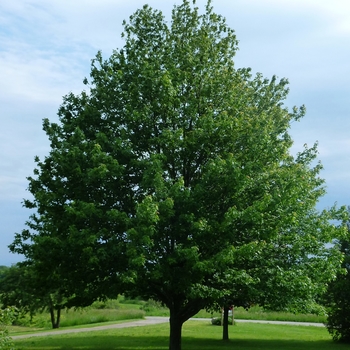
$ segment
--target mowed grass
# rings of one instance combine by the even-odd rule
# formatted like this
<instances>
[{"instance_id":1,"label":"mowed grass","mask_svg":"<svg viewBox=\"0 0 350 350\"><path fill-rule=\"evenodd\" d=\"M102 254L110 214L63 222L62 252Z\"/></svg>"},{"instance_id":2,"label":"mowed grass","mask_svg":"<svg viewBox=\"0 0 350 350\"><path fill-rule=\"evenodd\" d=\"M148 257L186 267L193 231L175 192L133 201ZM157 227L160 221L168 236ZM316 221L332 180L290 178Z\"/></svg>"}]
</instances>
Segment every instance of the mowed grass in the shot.
<instances>
[{"instance_id":1,"label":"mowed grass","mask_svg":"<svg viewBox=\"0 0 350 350\"><path fill-rule=\"evenodd\" d=\"M349 345L336 343L332 341L326 329L322 327L277 325L267 324L251 324L243 323L229 327L230 341L226 342L221 340L222 334L222 328L218 326L213 326L206 322L200 321L189 321L184 324L183 330L182 345L183 350L211 350L215 349L256 350L326 350L349 349ZM72 334L58 334L54 336L37 337L15 340L15 346L19 349L41 350L48 349L58 349L63 350L68 349L105 350L109 349L132 350L167 350L169 338L169 324L164 324L148 326L119 329Z\"/></svg>"}]
</instances>

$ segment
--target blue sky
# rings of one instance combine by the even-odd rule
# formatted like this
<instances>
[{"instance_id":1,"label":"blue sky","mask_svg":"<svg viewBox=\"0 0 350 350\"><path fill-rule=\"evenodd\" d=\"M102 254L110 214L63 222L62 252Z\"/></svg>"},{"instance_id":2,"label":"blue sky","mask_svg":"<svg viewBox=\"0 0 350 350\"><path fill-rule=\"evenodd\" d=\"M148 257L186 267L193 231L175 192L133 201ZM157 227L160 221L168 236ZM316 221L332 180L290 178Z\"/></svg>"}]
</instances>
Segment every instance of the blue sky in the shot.
<instances>
[{"instance_id":1,"label":"blue sky","mask_svg":"<svg viewBox=\"0 0 350 350\"><path fill-rule=\"evenodd\" d=\"M31 175L35 166L34 155L44 157L49 151L49 144L42 128L42 118L57 120L56 113L64 95L71 91L77 93L84 89L83 78L89 75L91 60L99 49L106 59L114 49L122 47L123 43L121 38L122 22L145 3L162 10L168 19L174 4L179 4L182 0L73 0L0 0L0 116L0 265L10 265L22 259L8 252L7 246L12 242L15 232L21 231L30 213L20 205L23 199L28 197L26 177ZM326 179L327 195L319 202L319 209L330 207L336 202L340 205L350 205L350 59L350 0L214 0L213 5L216 12L225 16L229 25L234 29L240 42L236 60L236 67L249 67L269 78L273 75L290 80L290 93L287 106L306 104L307 114L300 122L292 125L291 133L294 140L293 152L300 151L305 143L311 146L315 141L319 141L319 158L324 166L322 177ZM203 8L207 0L197 0L197 6Z\"/></svg>"}]
</instances>

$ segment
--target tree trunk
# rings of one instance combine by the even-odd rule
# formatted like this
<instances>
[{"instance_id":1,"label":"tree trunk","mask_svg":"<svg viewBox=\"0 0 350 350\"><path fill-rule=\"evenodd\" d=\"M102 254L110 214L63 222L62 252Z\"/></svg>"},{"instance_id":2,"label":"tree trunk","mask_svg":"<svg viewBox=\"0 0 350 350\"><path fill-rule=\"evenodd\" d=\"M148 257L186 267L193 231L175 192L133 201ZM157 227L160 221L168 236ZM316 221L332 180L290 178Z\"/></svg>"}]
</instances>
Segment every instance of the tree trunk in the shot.
<instances>
[{"instance_id":1,"label":"tree trunk","mask_svg":"<svg viewBox=\"0 0 350 350\"><path fill-rule=\"evenodd\" d=\"M54 307L50 307L50 314L51 318L52 328L55 329L60 327L60 320L61 312L61 308L58 308L57 311L57 317L55 320L55 311Z\"/></svg>"},{"instance_id":2,"label":"tree trunk","mask_svg":"<svg viewBox=\"0 0 350 350\"><path fill-rule=\"evenodd\" d=\"M60 326L60 319L61 313L61 309L60 306L57 310L56 326L56 328L59 328Z\"/></svg>"},{"instance_id":3,"label":"tree trunk","mask_svg":"<svg viewBox=\"0 0 350 350\"><path fill-rule=\"evenodd\" d=\"M170 333L169 350L181 350L181 345L182 327L185 322L196 314L205 306L205 302L201 299L191 300L192 301L185 300L181 297L175 300L168 305L170 313Z\"/></svg>"},{"instance_id":4,"label":"tree trunk","mask_svg":"<svg viewBox=\"0 0 350 350\"><path fill-rule=\"evenodd\" d=\"M229 340L228 325L228 320L229 308L228 306L224 306L223 323L223 340L227 341Z\"/></svg>"},{"instance_id":5,"label":"tree trunk","mask_svg":"<svg viewBox=\"0 0 350 350\"><path fill-rule=\"evenodd\" d=\"M50 307L50 314L52 326L52 328L55 328L55 315L54 308L52 307Z\"/></svg>"},{"instance_id":6,"label":"tree trunk","mask_svg":"<svg viewBox=\"0 0 350 350\"><path fill-rule=\"evenodd\" d=\"M183 323L180 319L178 315L174 314L174 312L170 311L170 335L169 350L181 350L181 343L182 327Z\"/></svg>"}]
</instances>

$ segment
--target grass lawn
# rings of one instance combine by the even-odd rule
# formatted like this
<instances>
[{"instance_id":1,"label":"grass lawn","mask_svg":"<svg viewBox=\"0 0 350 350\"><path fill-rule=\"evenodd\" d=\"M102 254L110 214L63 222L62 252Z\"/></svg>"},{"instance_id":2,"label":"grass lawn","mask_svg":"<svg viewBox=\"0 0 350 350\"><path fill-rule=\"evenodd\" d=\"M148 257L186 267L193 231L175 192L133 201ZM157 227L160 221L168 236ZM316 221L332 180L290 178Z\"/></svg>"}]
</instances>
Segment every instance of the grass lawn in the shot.
<instances>
[{"instance_id":1,"label":"grass lawn","mask_svg":"<svg viewBox=\"0 0 350 350\"><path fill-rule=\"evenodd\" d=\"M221 326L213 326L208 323L200 321L189 321L184 324L182 344L183 350L211 350L215 349L256 350L324 350L349 349L349 345L334 343L331 339L326 329L321 327L294 326L263 324L241 324L230 327L230 342L221 341L222 331ZM29 349L33 350L56 349L64 350L68 349L105 350L109 349L138 350L168 350L169 324L164 324L148 326L100 331L93 331L89 333L71 334L66 334L15 340L15 346L19 349Z\"/></svg>"},{"instance_id":2,"label":"grass lawn","mask_svg":"<svg viewBox=\"0 0 350 350\"><path fill-rule=\"evenodd\" d=\"M141 319L145 316L169 316L169 310L158 303L153 301L129 300L122 296L117 299L111 299L104 302L96 302L89 307L78 309L63 310L61 316L61 328L70 328L76 326L85 326L91 323L95 325L105 322L117 322L123 320ZM275 320L285 321L318 322L322 323L326 321L325 316L320 316L312 314L296 314L285 312L269 312L258 306L255 306L247 311L242 308L235 308L234 313L235 319ZM28 314L16 321L16 326L9 328L10 334L14 335L17 333L22 332L51 329L50 317L48 312L38 313L31 320ZM206 318L217 317L221 317L220 312L212 313L202 310L194 317Z\"/></svg>"}]
</instances>

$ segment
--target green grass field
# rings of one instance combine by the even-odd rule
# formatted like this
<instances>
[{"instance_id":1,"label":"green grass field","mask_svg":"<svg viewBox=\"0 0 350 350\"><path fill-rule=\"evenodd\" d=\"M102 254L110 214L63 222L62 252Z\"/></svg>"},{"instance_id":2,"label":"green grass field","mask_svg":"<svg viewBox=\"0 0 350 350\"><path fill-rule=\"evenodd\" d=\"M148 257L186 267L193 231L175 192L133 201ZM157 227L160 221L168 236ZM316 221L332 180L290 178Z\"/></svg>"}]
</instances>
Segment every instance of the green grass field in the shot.
<instances>
[{"instance_id":1,"label":"green grass field","mask_svg":"<svg viewBox=\"0 0 350 350\"><path fill-rule=\"evenodd\" d=\"M71 309L67 311L62 311L61 320L61 328L99 324L106 322L116 322L124 320L140 319L146 316L169 316L169 310L154 301L128 300L121 296L118 300L109 300L105 302L95 302L92 306L81 309ZM275 320L284 321L313 322L324 323L326 320L325 316L320 316L312 314L297 314L282 312L269 312L255 306L248 310L241 308L235 308L234 315L235 319ZM38 330L46 330L51 328L50 318L48 312L38 313L31 321L28 315L18 320L16 327L10 327L10 332L12 335L29 331ZM202 309L195 317L205 318L220 317L220 312L210 313Z\"/></svg>"},{"instance_id":2,"label":"green grass field","mask_svg":"<svg viewBox=\"0 0 350 350\"><path fill-rule=\"evenodd\" d=\"M282 349L307 350L323 350L344 349L350 346L334 343L325 328L316 327L252 324L241 323L230 327L230 340L227 344L221 340L222 334L222 327L210 325L210 317L219 317L220 313L212 314L203 310L195 316L208 318L208 322L198 321L189 321L184 325L183 334L183 350L204 349L255 349L278 350ZM62 350L67 349L122 349L126 350L137 349L163 349L168 350L169 324L100 331L94 331L77 334L58 334L54 336L34 337L15 341L16 349L58 349ZM68 328L91 327L104 324L126 322L133 319L139 319L145 316L169 316L169 311L153 301L129 300L122 298L115 300L110 300L106 302L96 302L90 307L82 309L64 311L62 315L61 328ZM325 316L296 314L277 312L268 312L259 307L254 307L247 311L241 308L235 308L235 319L280 320L286 321L325 322ZM10 335L22 334L50 330L51 326L48 313L35 315L32 323L28 324L28 318L22 319L22 326L10 327Z\"/></svg>"},{"instance_id":3,"label":"green grass field","mask_svg":"<svg viewBox=\"0 0 350 350\"><path fill-rule=\"evenodd\" d=\"M253 350L324 350L349 349L349 345L334 343L331 339L326 329L321 327L294 326L263 324L241 324L230 327L230 342L221 341L222 328L202 321L187 321L183 329L183 350L211 350L216 349ZM68 349L105 350L109 349L138 350L168 350L169 324L164 324L158 325L108 330L76 334L65 334L41 337L35 337L27 339L15 340L15 346L19 349L41 350L52 349L58 349L63 350Z\"/></svg>"}]
</instances>

